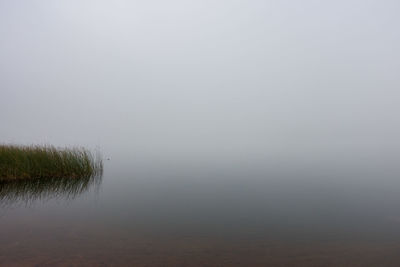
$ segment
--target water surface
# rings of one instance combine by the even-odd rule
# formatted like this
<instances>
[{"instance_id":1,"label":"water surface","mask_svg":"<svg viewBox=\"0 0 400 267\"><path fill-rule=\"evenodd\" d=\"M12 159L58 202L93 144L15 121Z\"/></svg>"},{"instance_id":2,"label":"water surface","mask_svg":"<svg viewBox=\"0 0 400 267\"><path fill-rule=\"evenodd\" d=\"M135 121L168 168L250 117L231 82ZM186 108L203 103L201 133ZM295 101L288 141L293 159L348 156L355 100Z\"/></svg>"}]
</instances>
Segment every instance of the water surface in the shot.
<instances>
[{"instance_id":1,"label":"water surface","mask_svg":"<svg viewBox=\"0 0 400 267\"><path fill-rule=\"evenodd\" d=\"M101 179L71 183L50 181L39 183L2 184L0 191L0 266L36 265L149 266L355 266L398 266L400 262L399 250L400 246L400 168L391 163L365 161L341 163L326 162L322 164L302 163L261 164L194 162L190 163L124 160L106 161L104 175Z\"/></svg>"}]
</instances>

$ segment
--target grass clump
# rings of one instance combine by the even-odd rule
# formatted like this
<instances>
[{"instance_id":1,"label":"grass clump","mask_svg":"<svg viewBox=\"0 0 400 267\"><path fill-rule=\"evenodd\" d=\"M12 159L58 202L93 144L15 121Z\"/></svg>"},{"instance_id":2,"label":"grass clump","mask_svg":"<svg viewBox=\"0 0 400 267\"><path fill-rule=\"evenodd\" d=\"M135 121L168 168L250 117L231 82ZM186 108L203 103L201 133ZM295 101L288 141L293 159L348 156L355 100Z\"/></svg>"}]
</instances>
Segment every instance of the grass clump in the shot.
<instances>
[{"instance_id":1,"label":"grass clump","mask_svg":"<svg viewBox=\"0 0 400 267\"><path fill-rule=\"evenodd\" d=\"M103 169L102 159L98 156L94 156L89 150L82 148L56 148L52 146L28 146L6 145L0 145L0 181L40 178L78 178L89 177L101 174Z\"/></svg>"}]
</instances>

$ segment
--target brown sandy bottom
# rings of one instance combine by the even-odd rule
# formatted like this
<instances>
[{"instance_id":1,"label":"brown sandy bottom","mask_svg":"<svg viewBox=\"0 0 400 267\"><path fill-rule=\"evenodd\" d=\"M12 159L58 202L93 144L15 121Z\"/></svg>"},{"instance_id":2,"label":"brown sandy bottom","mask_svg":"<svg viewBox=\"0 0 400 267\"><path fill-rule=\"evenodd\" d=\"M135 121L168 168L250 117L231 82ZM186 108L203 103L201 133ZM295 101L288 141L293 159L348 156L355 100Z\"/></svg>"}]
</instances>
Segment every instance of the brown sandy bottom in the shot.
<instances>
[{"instance_id":1,"label":"brown sandy bottom","mask_svg":"<svg viewBox=\"0 0 400 267\"><path fill-rule=\"evenodd\" d=\"M181 229L176 229L175 233L158 228L158 233L147 231L142 227L121 225L110 223L84 223L85 218L59 217L51 217L39 216L25 216L7 219L7 217L0 218L0 266L279 266L396 266L400 266L400 242L383 239L376 240L358 238L330 239L319 241L303 240L292 238L281 240L265 237L244 238L237 235L221 236L191 232L183 236Z\"/></svg>"},{"instance_id":2,"label":"brown sandy bottom","mask_svg":"<svg viewBox=\"0 0 400 267\"><path fill-rule=\"evenodd\" d=\"M400 266L400 244L387 241L383 242L361 241L356 242L342 241L286 241L239 239L239 238L227 240L222 238L196 237L192 236L167 238L147 235L126 235L123 231L91 228L90 233L72 228L68 231L63 227L49 235L45 228L41 229L37 227L34 232L32 229L17 227L10 231L0 231L1 236L0 251L0 266Z\"/></svg>"}]
</instances>

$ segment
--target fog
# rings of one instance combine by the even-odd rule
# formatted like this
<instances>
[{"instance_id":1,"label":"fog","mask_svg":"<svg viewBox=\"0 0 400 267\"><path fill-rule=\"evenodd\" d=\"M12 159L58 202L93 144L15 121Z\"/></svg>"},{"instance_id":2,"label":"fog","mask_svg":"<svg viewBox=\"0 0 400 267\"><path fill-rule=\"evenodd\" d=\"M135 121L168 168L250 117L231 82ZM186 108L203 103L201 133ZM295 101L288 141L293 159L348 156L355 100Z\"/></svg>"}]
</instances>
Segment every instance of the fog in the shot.
<instances>
[{"instance_id":1,"label":"fog","mask_svg":"<svg viewBox=\"0 0 400 267\"><path fill-rule=\"evenodd\" d=\"M283 159L298 160L366 158L387 160L398 154L400 127L400 77L398 73L400 65L399 2L395 1L239 1L120 1L4 1L0 5L0 143L51 144L58 146L85 146L99 149L108 157L119 155L162 160L250 160Z\"/></svg>"}]
</instances>

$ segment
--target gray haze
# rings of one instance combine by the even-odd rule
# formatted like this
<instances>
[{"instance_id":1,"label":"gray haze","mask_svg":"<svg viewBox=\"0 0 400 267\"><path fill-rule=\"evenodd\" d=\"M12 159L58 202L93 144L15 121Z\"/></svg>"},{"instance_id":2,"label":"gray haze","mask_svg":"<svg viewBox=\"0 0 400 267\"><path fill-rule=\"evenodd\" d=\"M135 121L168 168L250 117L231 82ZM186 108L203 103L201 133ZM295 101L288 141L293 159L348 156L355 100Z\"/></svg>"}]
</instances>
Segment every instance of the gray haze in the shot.
<instances>
[{"instance_id":1,"label":"gray haze","mask_svg":"<svg viewBox=\"0 0 400 267\"><path fill-rule=\"evenodd\" d=\"M400 30L400 2L388 0L304 1L177 1L148 0L144 1L12 1L0 0L0 142L26 144L82 145L101 149L106 156L121 153L135 157L184 160L190 158L195 159L262 160L267 158L308 159L325 157L340 159L348 157L390 158L399 150L400 122Z\"/></svg>"}]
</instances>

